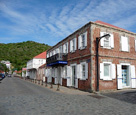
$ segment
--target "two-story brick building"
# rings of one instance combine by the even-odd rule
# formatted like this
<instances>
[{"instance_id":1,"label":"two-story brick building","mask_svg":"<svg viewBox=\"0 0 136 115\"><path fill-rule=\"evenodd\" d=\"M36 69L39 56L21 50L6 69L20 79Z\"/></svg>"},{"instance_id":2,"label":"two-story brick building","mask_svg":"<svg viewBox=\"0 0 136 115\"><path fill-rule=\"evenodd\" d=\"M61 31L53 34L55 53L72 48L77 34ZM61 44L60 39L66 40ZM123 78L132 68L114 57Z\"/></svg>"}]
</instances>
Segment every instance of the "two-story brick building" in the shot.
<instances>
[{"instance_id":1,"label":"two-story brick building","mask_svg":"<svg viewBox=\"0 0 136 115\"><path fill-rule=\"evenodd\" d=\"M121 28L114 26L110 24L99 21L95 21L97 22L90 22L85 25L64 39L47 51L47 67L46 76L48 80L46 81L51 82L55 83L53 84L58 84L58 83L64 86L68 86L77 88L83 90L92 91L96 91L97 86L96 63L96 38L104 35L108 33L111 36L108 38L102 38L99 45L99 90L109 90L113 89L132 88L136 88L136 77L135 73L136 59L136 33L131 32Z\"/></svg>"}]
</instances>

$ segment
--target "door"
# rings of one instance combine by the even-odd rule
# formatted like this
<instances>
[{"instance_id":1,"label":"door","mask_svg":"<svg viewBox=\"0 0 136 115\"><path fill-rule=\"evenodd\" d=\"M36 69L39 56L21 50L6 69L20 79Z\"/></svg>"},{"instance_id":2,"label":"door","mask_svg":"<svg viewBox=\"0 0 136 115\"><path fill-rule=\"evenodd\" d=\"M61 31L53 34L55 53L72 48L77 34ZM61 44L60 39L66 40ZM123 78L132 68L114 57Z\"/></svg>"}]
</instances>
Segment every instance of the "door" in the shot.
<instances>
[{"instance_id":1,"label":"door","mask_svg":"<svg viewBox=\"0 0 136 115\"><path fill-rule=\"evenodd\" d=\"M123 87L130 86L130 80L129 67L128 65L122 65L122 85Z\"/></svg>"},{"instance_id":2,"label":"door","mask_svg":"<svg viewBox=\"0 0 136 115\"><path fill-rule=\"evenodd\" d=\"M127 66L122 66L122 85L123 87L127 86Z\"/></svg>"},{"instance_id":3,"label":"door","mask_svg":"<svg viewBox=\"0 0 136 115\"><path fill-rule=\"evenodd\" d=\"M72 66L72 86L76 87L75 86L75 84L76 80L75 82L76 76L76 66Z\"/></svg>"},{"instance_id":4,"label":"door","mask_svg":"<svg viewBox=\"0 0 136 115\"><path fill-rule=\"evenodd\" d=\"M117 89L122 89L122 72L121 69L122 71L121 65L117 65Z\"/></svg>"}]
</instances>

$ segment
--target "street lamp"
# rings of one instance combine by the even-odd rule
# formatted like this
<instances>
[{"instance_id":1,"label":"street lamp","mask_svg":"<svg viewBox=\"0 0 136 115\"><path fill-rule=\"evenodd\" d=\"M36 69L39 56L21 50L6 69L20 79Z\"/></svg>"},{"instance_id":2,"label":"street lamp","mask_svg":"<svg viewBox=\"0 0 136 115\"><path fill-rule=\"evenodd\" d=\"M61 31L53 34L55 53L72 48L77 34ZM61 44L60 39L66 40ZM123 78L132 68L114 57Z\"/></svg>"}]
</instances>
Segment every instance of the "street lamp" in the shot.
<instances>
[{"instance_id":1,"label":"street lamp","mask_svg":"<svg viewBox=\"0 0 136 115\"><path fill-rule=\"evenodd\" d=\"M98 64L99 58L99 43L101 39L105 37L108 38L110 37L110 34L106 34L100 37L97 37L96 40L96 66L97 80L97 89L95 90L99 91L99 62Z\"/></svg>"}]
</instances>

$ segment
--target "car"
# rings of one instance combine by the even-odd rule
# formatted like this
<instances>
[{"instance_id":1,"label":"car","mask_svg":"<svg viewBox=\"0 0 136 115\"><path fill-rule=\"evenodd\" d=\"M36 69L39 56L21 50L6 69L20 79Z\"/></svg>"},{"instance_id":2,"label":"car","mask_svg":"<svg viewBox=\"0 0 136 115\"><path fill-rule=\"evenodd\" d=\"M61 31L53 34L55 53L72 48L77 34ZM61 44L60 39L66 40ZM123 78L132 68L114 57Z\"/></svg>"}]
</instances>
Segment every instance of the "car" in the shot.
<instances>
[{"instance_id":1,"label":"car","mask_svg":"<svg viewBox=\"0 0 136 115\"><path fill-rule=\"evenodd\" d=\"M8 77L11 77L11 74L8 74Z\"/></svg>"},{"instance_id":2,"label":"car","mask_svg":"<svg viewBox=\"0 0 136 115\"><path fill-rule=\"evenodd\" d=\"M0 80L4 79L5 77L6 76L2 73L0 73Z\"/></svg>"}]
</instances>

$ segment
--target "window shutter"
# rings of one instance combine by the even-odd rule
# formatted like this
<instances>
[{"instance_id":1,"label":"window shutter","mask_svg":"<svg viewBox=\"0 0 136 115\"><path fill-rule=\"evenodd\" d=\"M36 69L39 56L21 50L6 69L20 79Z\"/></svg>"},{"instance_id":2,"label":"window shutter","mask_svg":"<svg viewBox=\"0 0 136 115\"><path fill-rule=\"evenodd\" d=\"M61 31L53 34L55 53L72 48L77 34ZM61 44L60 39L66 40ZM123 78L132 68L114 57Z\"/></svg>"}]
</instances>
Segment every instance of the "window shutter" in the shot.
<instances>
[{"instance_id":1,"label":"window shutter","mask_svg":"<svg viewBox=\"0 0 136 115\"><path fill-rule=\"evenodd\" d=\"M63 53L65 53L65 43L63 46Z\"/></svg>"},{"instance_id":2,"label":"window shutter","mask_svg":"<svg viewBox=\"0 0 136 115\"><path fill-rule=\"evenodd\" d=\"M111 48L114 48L114 38L113 34L110 34L110 38Z\"/></svg>"},{"instance_id":3,"label":"window shutter","mask_svg":"<svg viewBox=\"0 0 136 115\"><path fill-rule=\"evenodd\" d=\"M66 45L67 49L67 52L65 53L68 53L68 41L67 43L67 47Z\"/></svg>"},{"instance_id":4,"label":"window shutter","mask_svg":"<svg viewBox=\"0 0 136 115\"><path fill-rule=\"evenodd\" d=\"M136 88L136 79L135 70L135 66L133 65L131 65L131 74L130 72L131 80L131 86L132 88Z\"/></svg>"},{"instance_id":5,"label":"window shutter","mask_svg":"<svg viewBox=\"0 0 136 115\"><path fill-rule=\"evenodd\" d=\"M74 47L75 49L74 50L78 49L76 47L77 41L75 37L74 40Z\"/></svg>"},{"instance_id":6,"label":"window shutter","mask_svg":"<svg viewBox=\"0 0 136 115\"><path fill-rule=\"evenodd\" d=\"M103 79L104 75L104 67L103 63L100 63L100 79Z\"/></svg>"},{"instance_id":7,"label":"window shutter","mask_svg":"<svg viewBox=\"0 0 136 115\"><path fill-rule=\"evenodd\" d=\"M136 50L136 39L135 41L135 52Z\"/></svg>"},{"instance_id":8,"label":"window shutter","mask_svg":"<svg viewBox=\"0 0 136 115\"><path fill-rule=\"evenodd\" d=\"M63 73L63 67L60 67L60 72L61 70L60 74L61 72L60 78L64 78Z\"/></svg>"},{"instance_id":9,"label":"window shutter","mask_svg":"<svg viewBox=\"0 0 136 115\"><path fill-rule=\"evenodd\" d=\"M78 36L78 49L80 49L81 45L81 36L82 35Z\"/></svg>"},{"instance_id":10,"label":"window shutter","mask_svg":"<svg viewBox=\"0 0 136 115\"><path fill-rule=\"evenodd\" d=\"M86 63L85 68L86 73L85 74L87 80L88 78L88 63Z\"/></svg>"},{"instance_id":11,"label":"window shutter","mask_svg":"<svg viewBox=\"0 0 136 115\"><path fill-rule=\"evenodd\" d=\"M72 50L72 39L70 42L70 53Z\"/></svg>"},{"instance_id":12,"label":"window shutter","mask_svg":"<svg viewBox=\"0 0 136 115\"><path fill-rule=\"evenodd\" d=\"M77 64L77 78L80 78L80 64Z\"/></svg>"},{"instance_id":13,"label":"window shutter","mask_svg":"<svg viewBox=\"0 0 136 115\"><path fill-rule=\"evenodd\" d=\"M116 68L115 64L111 64L111 75L112 79L115 79L116 77Z\"/></svg>"},{"instance_id":14,"label":"window shutter","mask_svg":"<svg viewBox=\"0 0 136 115\"><path fill-rule=\"evenodd\" d=\"M123 36L121 36L121 41L122 51L128 51L128 38Z\"/></svg>"},{"instance_id":15,"label":"window shutter","mask_svg":"<svg viewBox=\"0 0 136 115\"><path fill-rule=\"evenodd\" d=\"M69 66L67 66L67 71L68 75L67 80L67 86L71 86L71 80L72 74L71 67Z\"/></svg>"},{"instance_id":16,"label":"window shutter","mask_svg":"<svg viewBox=\"0 0 136 115\"><path fill-rule=\"evenodd\" d=\"M103 37L100 41L100 44L103 48L104 44L104 39ZM103 36L105 33L106 32L100 32L100 36Z\"/></svg>"},{"instance_id":17,"label":"window shutter","mask_svg":"<svg viewBox=\"0 0 136 115\"><path fill-rule=\"evenodd\" d=\"M85 33L85 46L87 46L87 30Z\"/></svg>"},{"instance_id":18,"label":"window shutter","mask_svg":"<svg viewBox=\"0 0 136 115\"><path fill-rule=\"evenodd\" d=\"M117 65L117 82L118 86L117 87L118 89L122 89L122 72L121 65Z\"/></svg>"}]
</instances>

